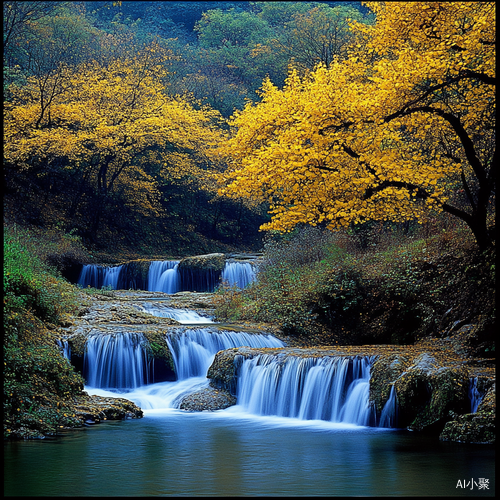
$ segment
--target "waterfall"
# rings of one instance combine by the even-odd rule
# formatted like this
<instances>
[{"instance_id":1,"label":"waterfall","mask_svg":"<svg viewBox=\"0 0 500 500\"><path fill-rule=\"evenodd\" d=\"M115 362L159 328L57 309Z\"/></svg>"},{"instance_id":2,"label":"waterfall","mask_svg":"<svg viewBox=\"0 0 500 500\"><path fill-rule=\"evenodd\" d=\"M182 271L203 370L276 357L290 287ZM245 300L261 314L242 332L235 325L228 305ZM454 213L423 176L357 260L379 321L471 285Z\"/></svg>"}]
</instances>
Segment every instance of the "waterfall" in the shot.
<instances>
[{"instance_id":1,"label":"waterfall","mask_svg":"<svg viewBox=\"0 0 500 500\"><path fill-rule=\"evenodd\" d=\"M182 291L212 292L221 280L228 282L230 286L246 287L256 276L253 265L247 262L226 262L222 273L211 270L178 269L179 261L170 260L166 261L150 261L147 277L147 285L143 287L150 291L158 291L170 294ZM144 279L137 275L137 271L129 268L127 264L112 267L89 264L83 266L77 284L85 288L89 286L96 288L109 287L113 289L139 289L145 285Z\"/></svg>"},{"instance_id":2,"label":"waterfall","mask_svg":"<svg viewBox=\"0 0 500 500\"><path fill-rule=\"evenodd\" d=\"M108 389L131 389L148 383L150 367L147 354L143 346L146 340L142 333L122 332L115 335L94 334L89 337L86 343L83 374L87 385L97 388Z\"/></svg>"},{"instance_id":3,"label":"waterfall","mask_svg":"<svg viewBox=\"0 0 500 500\"><path fill-rule=\"evenodd\" d=\"M80 274L77 284L85 288L89 286L95 288L109 287L113 289L117 289L118 280L123 267L122 265L112 267L108 267L91 264L87 265L84 265Z\"/></svg>"},{"instance_id":4,"label":"waterfall","mask_svg":"<svg viewBox=\"0 0 500 500\"><path fill-rule=\"evenodd\" d=\"M175 293L180 290L180 279L178 269L179 261L152 261L149 268L148 275L148 291L159 291L171 294Z\"/></svg>"},{"instance_id":5,"label":"waterfall","mask_svg":"<svg viewBox=\"0 0 500 500\"><path fill-rule=\"evenodd\" d=\"M226 262L225 266L222 272L222 281L227 283L231 286L237 286L240 288L244 288L251 282L255 280L256 274L253 265L247 262L243 263L239 262Z\"/></svg>"},{"instance_id":6,"label":"waterfall","mask_svg":"<svg viewBox=\"0 0 500 500\"><path fill-rule=\"evenodd\" d=\"M471 413L476 413L477 409L483 398L485 394L481 394L477 387L478 377L470 378L468 393L471 405Z\"/></svg>"},{"instance_id":7,"label":"waterfall","mask_svg":"<svg viewBox=\"0 0 500 500\"><path fill-rule=\"evenodd\" d=\"M240 360L237 384L237 403L247 412L260 415L274 415L309 420L315 419L366 426L375 424L375 411L373 405L369 405L369 387L371 358L323 357L318 358L282 357L274 355L263 354L250 359Z\"/></svg>"},{"instance_id":8,"label":"waterfall","mask_svg":"<svg viewBox=\"0 0 500 500\"><path fill-rule=\"evenodd\" d=\"M381 413L379 425L381 427L386 427L391 428L396 427L397 419L397 396L394 384L391 388L389 398L386 403Z\"/></svg>"},{"instance_id":9,"label":"waterfall","mask_svg":"<svg viewBox=\"0 0 500 500\"><path fill-rule=\"evenodd\" d=\"M182 380L191 377L205 376L217 352L228 348L244 346L253 347L283 347L284 343L272 335L258 334L252 334L244 332L212 330L205 328L198 329L187 329L178 334L167 336L167 343L174 360L175 369L178 379Z\"/></svg>"},{"instance_id":10,"label":"waterfall","mask_svg":"<svg viewBox=\"0 0 500 500\"><path fill-rule=\"evenodd\" d=\"M71 347L68 341L63 339L59 340L58 338L57 343L61 348L62 350L62 355L69 360L71 359Z\"/></svg>"}]
</instances>

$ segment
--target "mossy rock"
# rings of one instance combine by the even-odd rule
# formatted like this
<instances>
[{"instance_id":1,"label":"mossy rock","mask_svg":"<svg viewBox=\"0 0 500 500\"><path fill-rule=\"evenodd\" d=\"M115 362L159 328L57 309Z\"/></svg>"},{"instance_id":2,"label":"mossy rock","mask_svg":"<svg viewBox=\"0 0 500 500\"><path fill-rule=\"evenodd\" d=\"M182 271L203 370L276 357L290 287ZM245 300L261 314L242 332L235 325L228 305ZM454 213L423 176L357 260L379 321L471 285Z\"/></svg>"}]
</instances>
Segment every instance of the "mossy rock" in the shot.
<instances>
[{"instance_id":1,"label":"mossy rock","mask_svg":"<svg viewBox=\"0 0 500 500\"><path fill-rule=\"evenodd\" d=\"M118 398L95 396L91 396L84 392L78 397L74 407L74 410L77 416L82 422L87 424L98 423L102 420L121 420L129 418L143 418L143 411L134 403L124 398Z\"/></svg>"},{"instance_id":2,"label":"mossy rock","mask_svg":"<svg viewBox=\"0 0 500 500\"><path fill-rule=\"evenodd\" d=\"M393 382L403 373L408 365L408 357L400 354L392 354L388 355L381 355L375 362L371 370L370 389L370 400L375 404L378 414L382 411L385 404L389 398Z\"/></svg>"},{"instance_id":3,"label":"mossy rock","mask_svg":"<svg viewBox=\"0 0 500 500\"><path fill-rule=\"evenodd\" d=\"M236 394L236 367L234 362L236 357L240 354L241 348L230 348L217 353L207 373L207 378L210 378L210 384L213 388L225 390L234 395Z\"/></svg>"},{"instance_id":4,"label":"mossy rock","mask_svg":"<svg viewBox=\"0 0 500 500\"><path fill-rule=\"evenodd\" d=\"M204 255L192 256L183 258L179 263L179 269L204 270L209 270L217 272L221 272L225 266L225 255L222 253L213 253Z\"/></svg>"},{"instance_id":5,"label":"mossy rock","mask_svg":"<svg viewBox=\"0 0 500 500\"><path fill-rule=\"evenodd\" d=\"M175 367L171 351L170 350L166 341L166 335L164 331L144 331L143 333L146 338L148 342L145 347L148 354L152 359L158 359L163 360L172 372L175 373Z\"/></svg>"},{"instance_id":6,"label":"mossy rock","mask_svg":"<svg viewBox=\"0 0 500 500\"><path fill-rule=\"evenodd\" d=\"M411 366L401 374L394 383L398 399L398 404L400 419L400 424L407 426L410 430L420 431L435 424L444 424L449 417L449 411L464 413L467 409L469 402L468 396L469 374L466 368L462 366L443 366L435 357L423 352L414 359Z\"/></svg>"},{"instance_id":7,"label":"mossy rock","mask_svg":"<svg viewBox=\"0 0 500 500\"><path fill-rule=\"evenodd\" d=\"M471 413L460 415L451 412L452 421L447 422L439 437L443 441L451 441L464 443L483 444L494 444L496 433L495 429L496 413L496 395L495 384L493 384L481 402L476 413Z\"/></svg>"}]
</instances>

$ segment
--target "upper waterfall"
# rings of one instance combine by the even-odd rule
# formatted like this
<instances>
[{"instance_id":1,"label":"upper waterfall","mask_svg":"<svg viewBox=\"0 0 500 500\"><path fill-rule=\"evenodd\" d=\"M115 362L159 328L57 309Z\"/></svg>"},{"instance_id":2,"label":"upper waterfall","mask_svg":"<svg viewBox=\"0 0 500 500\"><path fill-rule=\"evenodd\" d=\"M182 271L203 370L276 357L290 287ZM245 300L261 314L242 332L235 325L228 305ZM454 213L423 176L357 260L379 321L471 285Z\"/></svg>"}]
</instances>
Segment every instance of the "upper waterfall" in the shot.
<instances>
[{"instance_id":1,"label":"upper waterfall","mask_svg":"<svg viewBox=\"0 0 500 500\"><path fill-rule=\"evenodd\" d=\"M256 274L253 265L248 262L226 262L222 272L216 275L210 270L198 270L195 277L188 271L179 272L179 261L172 260L164 261L150 261L146 280L141 277L134 276L126 264L117 266L102 266L94 264L83 265L77 284L84 288L89 287L97 288L108 287L112 289L146 289L150 291L158 291L171 294L181 291L206 291L213 292L217 285L224 282L232 286L243 288L256 279Z\"/></svg>"}]
</instances>

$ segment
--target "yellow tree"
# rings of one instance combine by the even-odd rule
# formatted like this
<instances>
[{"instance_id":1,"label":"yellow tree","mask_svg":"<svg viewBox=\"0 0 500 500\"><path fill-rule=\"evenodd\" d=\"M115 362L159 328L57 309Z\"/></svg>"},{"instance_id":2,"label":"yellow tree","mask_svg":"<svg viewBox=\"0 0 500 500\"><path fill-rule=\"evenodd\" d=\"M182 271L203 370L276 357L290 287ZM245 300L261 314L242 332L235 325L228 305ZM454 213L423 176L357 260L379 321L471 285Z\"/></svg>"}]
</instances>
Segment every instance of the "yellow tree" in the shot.
<instances>
[{"instance_id":1,"label":"yellow tree","mask_svg":"<svg viewBox=\"0 0 500 500\"><path fill-rule=\"evenodd\" d=\"M65 68L65 78L48 104L35 78L30 78L27 85L11 90L12 99L4 106L4 154L8 184L14 185L16 176L23 174L33 182L41 182L45 178L45 193L52 192L51 199L59 192L60 202L69 221L79 212L88 214L87 230L93 233L98 231L102 215L111 209L111 204L118 196L135 211L152 215L159 214L158 187L164 178L196 177L200 186L210 183L206 151L220 139L218 124L219 114L207 108L194 106L180 97L170 97L164 92L166 75L163 64L168 54L162 53L159 47L154 44L132 58L111 60L107 65L94 62ZM65 182L70 181L72 186L52 186L58 178Z\"/></svg>"},{"instance_id":2,"label":"yellow tree","mask_svg":"<svg viewBox=\"0 0 500 500\"><path fill-rule=\"evenodd\" d=\"M490 243L487 221L494 195L495 171L495 4L491 2L376 2L366 4L377 14L374 26L353 22L358 38L347 60L319 66L304 79L291 72L282 91L268 80L263 83L261 103L248 105L232 119L233 137L220 146L219 153L230 166L223 177L221 192L232 197L242 195L269 201L273 218L263 229L289 230L299 223L323 224L332 229L369 220L423 220L433 211L445 211L465 221L472 231L480 248Z\"/></svg>"}]
</instances>

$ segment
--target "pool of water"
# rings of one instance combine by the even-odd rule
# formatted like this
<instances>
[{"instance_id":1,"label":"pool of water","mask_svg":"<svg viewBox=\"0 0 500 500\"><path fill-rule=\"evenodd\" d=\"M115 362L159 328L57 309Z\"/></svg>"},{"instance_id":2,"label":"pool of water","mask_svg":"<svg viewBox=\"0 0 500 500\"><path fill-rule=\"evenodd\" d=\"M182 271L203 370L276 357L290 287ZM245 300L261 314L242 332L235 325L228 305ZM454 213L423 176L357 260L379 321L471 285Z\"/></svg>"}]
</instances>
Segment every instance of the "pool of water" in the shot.
<instances>
[{"instance_id":1,"label":"pool of water","mask_svg":"<svg viewBox=\"0 0 500 500\"><path fill-rule=\"evenodd\" d=\"M333 496L494 496L494 470L495 456L493 446L447 443L405 431L363 427L319 421L303 421L289 418L265 417L246 414L236 407L214 412L189 413L174 409L146 410L144 419L109 422L65 433L62 437L40 441L7 442L4 446L4 495L12 496Z\"/></svg>"}]
</instances>

